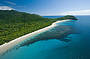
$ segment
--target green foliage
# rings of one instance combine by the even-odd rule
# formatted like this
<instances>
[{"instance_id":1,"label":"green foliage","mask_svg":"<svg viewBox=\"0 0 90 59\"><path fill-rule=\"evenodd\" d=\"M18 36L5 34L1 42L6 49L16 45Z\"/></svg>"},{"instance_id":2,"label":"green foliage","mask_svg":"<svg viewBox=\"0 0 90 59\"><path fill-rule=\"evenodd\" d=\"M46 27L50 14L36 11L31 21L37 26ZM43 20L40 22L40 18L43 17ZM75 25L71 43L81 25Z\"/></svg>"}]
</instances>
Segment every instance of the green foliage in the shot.
<instances>
[{"instance_id":1,"label":"green foliage","mask_svg":"<svg viewBox=\"0 0 90 59\"><path fill-rule=\"evenodd\" d=\"M76 18L73 16L67 16L59 18L53 19L44 18L40 16L35 14L31 14L23 12L19 12L14 10L9 11L7 10L0 10L0 45L6 43L4 42L8 42L23 35L30 33L45 27L48 26L54 22L58 20L72 19L69 17Z\"/></svg>"},{"instance_id":2,"label":"green foliage","mask_svg":"<svg viewBox=\"0 0 90 59\"><path fill-rule=\"evenodd\" d=\"M66 19L77 20L77 18L71 15L69 15L59 18L56 19L60 19L65 20Z\"/></svg>"}]
</instances>

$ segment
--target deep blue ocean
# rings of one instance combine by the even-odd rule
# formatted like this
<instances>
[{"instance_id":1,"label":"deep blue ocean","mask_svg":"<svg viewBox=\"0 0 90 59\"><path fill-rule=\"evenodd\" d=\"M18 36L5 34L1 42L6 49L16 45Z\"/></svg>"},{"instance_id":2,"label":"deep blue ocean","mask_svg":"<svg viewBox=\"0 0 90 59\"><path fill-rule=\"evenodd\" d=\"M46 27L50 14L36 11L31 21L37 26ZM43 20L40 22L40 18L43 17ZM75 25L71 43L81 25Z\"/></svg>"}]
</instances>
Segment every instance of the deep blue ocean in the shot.
<instances>
[{"instance_id":1,"label":"deep blue ocean","mask_svg":"<svg viewBox=\"0 0 90 59\"><path fill-rule=\"evenodd\" d=\"M90 16L75 16L79 19L76 21L70 21L56 24L59 26L54 28L53 28L41 34L37 35L37 37L39 37L43 39L49 39L47 40L43 40L30 44L26 44L22 43L25 45L22 45L19 47L14 48L4 54L0 56L0 59L90 59ZM61 30L63 31L65 30L69 32L67 32L68 34L66 35L61 36L63 37L59 36L62 34L59 34ZM61 17L63 16L43 16L46 18L56 18ZM27 42L26 40L25 42ZM29 41L29 38L28 39Z\"/></svg>"}]
</instances>

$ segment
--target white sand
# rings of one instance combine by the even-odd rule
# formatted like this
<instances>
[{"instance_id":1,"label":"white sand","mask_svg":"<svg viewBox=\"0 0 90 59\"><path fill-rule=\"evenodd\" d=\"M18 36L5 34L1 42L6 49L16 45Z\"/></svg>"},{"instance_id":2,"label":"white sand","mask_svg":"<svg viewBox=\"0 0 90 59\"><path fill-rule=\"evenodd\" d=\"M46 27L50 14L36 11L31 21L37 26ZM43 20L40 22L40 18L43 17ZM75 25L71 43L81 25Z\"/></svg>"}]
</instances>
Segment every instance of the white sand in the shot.
<instances>
[{"instance_id":1,"label":"white sand","mask_svg":"<svg viewBox=\"0 0 90 59\"><path fill-rule=\"evenodd\" d=\"M51 25L42 29L36 31L25 35L15 39L11 41L0 46L0 54L4 53L5 52L9 49L18 44L24 40L37 34L48 30L49 29L56 26L56 22L57 23L68 21L69 20L64 20L60 21L57 21L55 22Z\"/></svg>"}]
</instances>

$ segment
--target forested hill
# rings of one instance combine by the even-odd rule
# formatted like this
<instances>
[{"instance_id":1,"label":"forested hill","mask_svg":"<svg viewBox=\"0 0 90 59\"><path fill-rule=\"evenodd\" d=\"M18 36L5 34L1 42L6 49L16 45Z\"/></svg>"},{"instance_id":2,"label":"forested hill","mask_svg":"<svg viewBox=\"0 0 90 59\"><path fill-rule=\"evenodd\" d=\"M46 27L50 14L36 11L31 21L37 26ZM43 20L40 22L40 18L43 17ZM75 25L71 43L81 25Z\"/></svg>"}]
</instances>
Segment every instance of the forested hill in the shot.
<instances>
[{"instance_id":1,"label":"forested hill","mask_svg":"<svg viewBox=\"0 0 90 59\"><path fill-rule=\"evenodd\" d=\"M44 19L44 18L40 16L35 14L31 14L23 12L19 12L14 10L9 11L11 10L0 10L0 21L2 21L2 20L6 22L8 23L13 22L26 22L24 21L28 22L26 21L32 21ZM7 20L8 21L6 21L6 20Z\"/></svg>"},{"instance_id":2,"label":"forested hill","mask_svg":"<svg viewBox=\"0 0 90 59\"><path fill-rule=\"evenodd\" d=\"M73 16L71 16L69 15L64 17L53 19L48 18L44 18L41 16L35 14L31 14L23 12L19 12L14 10L0 10L0 45L6 43L4 42L8 42L23 35L27 34L40 29L45 27L48 26L54 22L58 20L72 19L76 20L77 19Z\"/></svg>"},{"instance_id":3,"label":"forested hill","mask_svg":"<svg viewBox=\"0 0 90 59\"><path fill-rule=\"evenodd\" d=\"M15 10L0 10L0 21L5 21L5 22L9 23L14 22L19 22L23 21L21 22L25 21L23 22L27 21L25 22L30 21L34 21L38 20L47 19L49 18L44 18L41 16L35 14L31 14L23 12L19 12ZM77 20L74 16L70 15L65 16L60 18L53 19L56 20L61 20L70 19ZM9 20L10 21L8 21L8 20ZM6 21L6 20L7 20L7 21Z\"/></svg>"}]
</instances>

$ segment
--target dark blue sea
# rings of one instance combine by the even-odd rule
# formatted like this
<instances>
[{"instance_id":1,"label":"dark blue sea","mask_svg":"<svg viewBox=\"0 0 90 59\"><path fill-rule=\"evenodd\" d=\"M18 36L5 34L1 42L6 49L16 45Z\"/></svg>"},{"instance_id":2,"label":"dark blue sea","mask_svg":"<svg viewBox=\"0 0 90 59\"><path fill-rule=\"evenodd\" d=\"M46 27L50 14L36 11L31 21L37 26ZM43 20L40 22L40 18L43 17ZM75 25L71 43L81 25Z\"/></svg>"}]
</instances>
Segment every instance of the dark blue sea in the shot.
<instances>
[{"instance_id":1,"label":"dark blue sea","mask_svg":"<svg viewBox=\"0 0 90 59\"><path fill-rule=\"evenodd\" d=\"M69 21L61 23L57 23L58 26L48 30L49 31L44 32L35 36L37 37L34 39L42 39L42 40L32 43L33 44L27 43L29 41L30 38L29 38L25 40L29 40L28 41L24 41L21 45L19 44L18 44L19 46L9 50L9 51L0 56L0 59L90 59L90 16L75 16L79 19L76 21ZM63 16L43 16L46 18L56 18L61 17ZM63 31L67 31L63 34L61 34L61 33L65 32ZM26 43L28 44L25 44Z\"/></svg>"}]
</instances>

